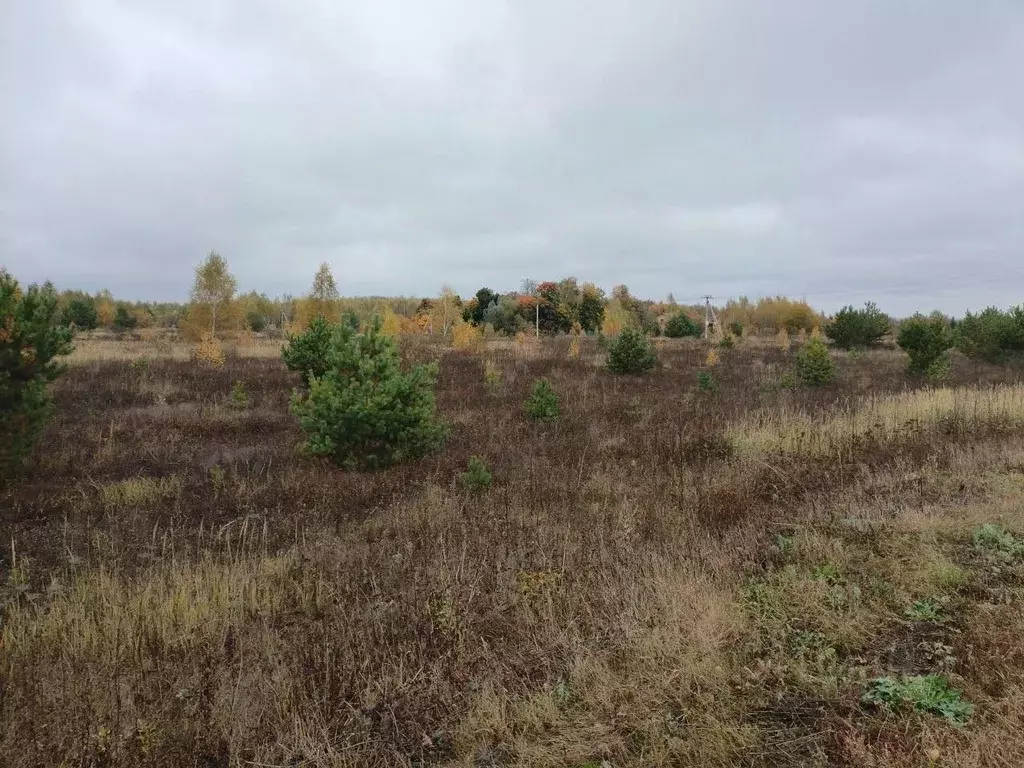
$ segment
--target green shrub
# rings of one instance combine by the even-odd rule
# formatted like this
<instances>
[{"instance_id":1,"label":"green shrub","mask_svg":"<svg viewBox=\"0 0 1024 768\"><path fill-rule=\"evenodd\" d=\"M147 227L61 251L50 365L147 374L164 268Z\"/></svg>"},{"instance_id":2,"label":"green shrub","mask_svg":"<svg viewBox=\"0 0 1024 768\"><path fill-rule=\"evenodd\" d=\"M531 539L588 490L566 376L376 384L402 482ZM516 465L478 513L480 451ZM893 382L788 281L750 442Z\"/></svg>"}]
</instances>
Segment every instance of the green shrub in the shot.
<instances>
[{"instance_id":1,"label":"green shrub","mask_svg":"<svg viewBox=\"0 0 1024 768\"><path fill-rule=\"evenodd\" d=\"M946 319L938 312L926 317L918 313L902 323L897 340L900 347L909 354L908 370L914 374L924 374L934 367L945 357L953 342L953 338Z\"/></svg>"},{"instance_id":2,"label":"green shrub","mask_svg":"<svg viewBox=\"0 0 1024 768\"><path fill-rule=\"evenodd\" d=\"M962 699L962 692L950 686L948 681L944 676L934 675L912 676L899 679L885 677L874 679L861 699L866 703L883 705L893 709L909 706L916 710L940 715L953 725L959 727L965 726L974 709L974 705Z\"/></svg>"},{"instance_id":3,"label":"green shrub","mask_svg":"<svg viewBox=\"0 0 1024 768\"><path fill-rule=\"evenodd\" d=\"M867 302L863 309L856 309L852 306L844 306L824 328L824 333L838 348L849 349L868 347L880 341L890 330L890 321L888 316L879 310L873 302Z\"/></svg>"},{"instance_id":4,"label":"green shrub","mask_svg":"<svg viewBox=\"0 0 1024 768\"><path fill-rule=\"evenodd\" d=\"M290 335L286 338L288 342L281 352L287 369L300 372L304 386L309 387L311 379L323 376L328 368L328 360L332 344L332 338L336 328L322 316L317 316L311 322L308 328L300 334ZM345 325L350 331L352 326Z\"/></svg>"},{"instance_id":5,"label":"green shrub","mask_svg":"<svg viewBox=\"0 0 1024 768\"><path fill-rule=\"evenodd\" d=\"M552 421L557 420L560 414L558 399L556 394L547 379L540 379L535 384L525 406L526 413L533 419L543 421Z\"/></svg>"},{"instance_id":6,"label":"green shrub","mask_svg":"<svg viewBox=\"0 0 1024 768\"><path fill-rule=\"evenodd\" d=\"M610 345L607 366L609 371L622 374L641 374L649 371L656 365L657 359L648 339L640 330L627 326Z\"/></svg>"},{"instance_id":7,"label":"green shrub","mask_svg":"<svg viewBox=\"0 0 1024 768\"><path fill-rule=\"evenodd\" d=\"M149 364L149 360L145 356L141 356L130 361L130 366L133 372L140 374L144 373L148 370Z\"/></svg>"},{"instance_id":8,"label":"green shrub","mask_svg":"<svg viewBox=\"0 0 1024 768\"><path fill-rule=\"evenodd\" d=\"M696 321L690 318L684 313L680 312L668 319L666 323L664 333L666 337L672 338L695 337L700 337L703 332L703 327Z\"/></svg>"},{"instance_id":9,"label":"green shrub","mask_svg":"<svg viewBox=\"0 0 1024 768\"><path fill-rule=\"evenodd\" d=\"M951 367L951 363L948 354L943 354L932 362L927 368L924 373L925 377L930 381L937 384L945 381L949 378Z\"/></svg>"},{"instance_id":10,"label":"green shrub","mask_svg":"<svg viewBox=\"0 0 1024 768\"><path fill-rule=\"evenodd\" d=\"M732 349L735 345L735 337L732 333L724 334L719 342L719 348L724 349Z\"/></svg>"},{"instance_id":11,"label":"green shrub","mask_svg":"<svg viewBox=\"0 0 1024 768\"><path fill-rule=\"evenodd\" d=\"M94 330L98 325L98 315L94 303L87 299L77 298L71 300L63 310L61 318L62 324L69 326L73 325L77 330Z\"/></svg>"},{"instance_id":12,"label":"green shrub","mask_svg":"<svg viewBox=\"0 0 1024 768\"><path fill-rule=\"evenodd\" d=\"M1024 352L1024 304L1007 312L991 307L976 315L969 313L957 324L955 331L955 342L958 349L970 358L993 363L1002 363L1013 355Z\"/></svg>"},{"instance_id":13,"label":"green shrub","mask_svg":"<svg viewBox=\"0 0 1024 768\"><path fill-rule=\"evenodd\" d=\"M242 381L234 381L229 398L229 406L241 410L248 408L250 403L250 399L248 394Z\"/></svg>"},{"instance_id":14,"label":"green shrub","mask_svg":"<svg viewBox=\"0 0 1024 768\"><path fill-rule=\"evenodd\" d=\"M253 310L246 313L245 321L247 326L252 332L257 333L264 331L267 327L267 319L263 313Z\"/></svg>"},{"instance_id":15,"label":"green shrub","mask_svg":"<svg viewBox=\"0 0 1024 768\"><path fill-rule=\"evenodd\" d=\"M138 323L138 318L130 312L127 306L123 305L119 305L116 309L113 321L115 329L119 331L124 331L134 329Z\"/></svg>"},{"instance_id":16,"label":"green shrub","mask_svg":"<svg viewBox=\"0 0 1024 768\"><path fill-rule=\"evenodd\" d=\"M484 384L489 393L493 395L498 393L501 389L502 379L501 371L492 361L486 361L484 367Z\"/></svg>"},{"instance_id":17,"label":"green shrub","mask_svg":"<svg viewBox=\"0 0 1024 768\"><path fill-rule=\"evenodd\" d=\"M13 474L30 452L35 440L48 419L50 402L46 385L60 374L62 367L53 359L57 356L70 353L72 330L59 322L56 292L49 283L42 286L32 285L23 293L13 275L0 268L0 480Z\"/></svg>"},{"instance_id":18,"label":"green shrub","mask_svg":"<svg viewBox=\"0 0 1024 768\"><path fill-rule=\"evenodd\" d=\"M697 376L698 390L703 393L712 394L717 391L718 385L712 373L707 370L703 369L699 371Z\"/></svg>"},{"instance_id":19,"label":"green shrub","mask_svg":"<svg viewBox=\"0 0 1024 768\"><path fill-rule=\"evenodd\" d=\"M341 325L346 325L354 331L359 331L362 325L358 315L353 310L347 310L342 314L341 321Z\"/></svg>"},{"instance_id":20,"label":"green shrub","mask_svg":"<svg viewBox=\"0 0 1024 768\"><path fill-rule=\"evenodd\" d=\"M824 342L817 338L813 338L799 350L796 356L796 374L804 384L810 386L821 386L833 382L835 378L835 365Z\"/></svg>"},{"instance_id":21,"label":"green shrub","mask_svg":"<svg viewBox=\"0 0 1024 768\"><path fill-rule=\"evenodd\" d=\"M744 329L742 322L738 321L729 322L728 329L731 335L738 338L742 337Z\"/></svg>"},{"instance_id":22,"label":"green shrub","mask_svg":"<svg viewBox=\"0 0 1024 768\"><path fill-rule=\"evenodd\" d=\"M459 475L459 481L462 486L470 491L481 491L489 487L492 482L492 475L488 470L482 457L474 456L469 459L467 471Z\"/></svg>"},{"instance_id":23,"label":"green shrub","mask_svg":"<svg viewBox=\"0 0 1024 768\"><path fill-rule=\"evenodd\" d=\"M309 377L309 393L295 392L291 407L307 434L305 448L310 454L328 457L338 465L351 469L375 469L405 460L420 457L439 448L447 434L447 428L437 420L434 389L438 365L418 365L403 373L397 346L392 339L380 332L381 322L378 317L364 333L357 334L347 324L333 327L322 375Z\"/></svg>"}]
</instances>

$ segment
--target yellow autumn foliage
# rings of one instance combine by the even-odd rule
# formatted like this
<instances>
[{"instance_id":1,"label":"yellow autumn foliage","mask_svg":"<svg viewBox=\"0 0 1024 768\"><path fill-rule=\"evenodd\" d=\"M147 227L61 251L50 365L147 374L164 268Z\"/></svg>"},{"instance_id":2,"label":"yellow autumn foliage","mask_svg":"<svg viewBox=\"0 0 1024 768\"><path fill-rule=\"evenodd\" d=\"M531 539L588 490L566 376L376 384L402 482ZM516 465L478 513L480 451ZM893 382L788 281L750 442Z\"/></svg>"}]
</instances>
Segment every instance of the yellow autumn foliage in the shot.
<instances>
[{"instance_id":1,"label":"yellow autumn foliage","mask_svg":"<svg viewBox=\"0 0 1024 768\"><path fill-rule=\"evenodd\" d=\"M200 364L212 367L219 367L223 365L225 361L223 350L220 343L211 331L207 330L202 335L193 353L193 359Z\"/></svg>"},{"instance_id":2,"label":"yellow autumn foliage","mask_svg":"<svg viewBox=\"0 0 1024 768\"><path fill-rule=\"evenodd\" d=\"M481 336L479 329L471 324L464 322L460 322L454 326L452 333L452 340L453 346L457 349L474 349L480 344Z\"/></svg>"},{"instance_id":3,"label":"yellow autumn foliage","mask_svg":"<svg viewBox=\"0 0 1024 768\"><path fill-rule=\"evenodd\" d=\"M788 331L784 329L780 329L775 338L777 347L784 351L789 351L791 344L791 340Z\"/></svg>"}]
</instances>

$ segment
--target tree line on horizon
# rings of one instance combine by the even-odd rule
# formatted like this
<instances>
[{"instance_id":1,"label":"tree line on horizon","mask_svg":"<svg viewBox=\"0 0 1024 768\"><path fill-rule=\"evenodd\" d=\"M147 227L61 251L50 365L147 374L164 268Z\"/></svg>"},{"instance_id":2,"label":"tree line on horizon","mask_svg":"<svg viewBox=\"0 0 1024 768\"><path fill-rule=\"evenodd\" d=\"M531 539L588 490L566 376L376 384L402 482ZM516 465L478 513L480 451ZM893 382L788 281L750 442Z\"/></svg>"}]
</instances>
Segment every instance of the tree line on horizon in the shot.
<instances>
[{"instance_id":1,"label":"tree line on horizon","mask_svg":"<svg viewBox=\"0 0 1024 768\"><path fill-rule=\"evenodd\" d=\"M236 281L223 257L213 252L197 267L189 302L118 301L106 288L94 294L78 290L64 290L57 296L63 322L82 330L105 329L119 333L146 328L178 329L184 337L195 340L207 329L218 335L239 332L296 331L307 327L312 318L322 314L335 322L344 319L355 326L363 326L375 315L381 316L387 332L450 334L456 325L464 323L499 334L538 332L544 335L574 333L615 335L626 327L635 327L650 335L702 335L704 306L678 304L671 294L664 300L640 299L620 284L608 294L595 284L570 277L557 281L524 280L519 290L500 292L484 286L466 300L446 285L435 297L345 297L340 294L329 263L320 264L307 295L272 297L254 290L238 294ZM825 316L804 302L777 296L752 301L745 298L715 308L722 325L742 326L754 333L811 331L822 324Z\"/></svg>"},{"instance_id":2,"label":"tree line on horizon","mask_svg":"<svg viewBox=\"0 0 1024 768\"><path fill-rule=\"evenodd\" d=\"M309 292L300 298L288 295L272 298L255 290L240 294L225 257L212 251L196 268L189 302L118 301L107 289L94 294L70 289L56 295L61 322L80 330L106 329L122 333L144 328L176 329L186 339L197 340L207 333L217 338L245 331L257 333L294 333L305 329L316 316L362 329L377 315L386 334L438 334L448 339L462 326L489 333L513 336L520 333L614 335L633 327L648 335L699 336L704 333L704 306L678 304L671 294L663 301L637 298L625 285L615 286L609 294L595 284L570 277L557 281L524 280L519 290L501 293L485 286L466 300L446 285L436 297L342 297L329 264L323 262L316 271ZM745 297L715 307L718 333L735 336L813 333L817 328L838 347L848 349L872 346L899 329L898 324L869 301L862 310L847 305L830 317L810 306L806 301L777 296L752 300ZM1024 348L1024 305L1005 311L993 307L956 319L934 313L957 337L957 345L966 355L997 362Z\"/></svg>"}]
</instances>

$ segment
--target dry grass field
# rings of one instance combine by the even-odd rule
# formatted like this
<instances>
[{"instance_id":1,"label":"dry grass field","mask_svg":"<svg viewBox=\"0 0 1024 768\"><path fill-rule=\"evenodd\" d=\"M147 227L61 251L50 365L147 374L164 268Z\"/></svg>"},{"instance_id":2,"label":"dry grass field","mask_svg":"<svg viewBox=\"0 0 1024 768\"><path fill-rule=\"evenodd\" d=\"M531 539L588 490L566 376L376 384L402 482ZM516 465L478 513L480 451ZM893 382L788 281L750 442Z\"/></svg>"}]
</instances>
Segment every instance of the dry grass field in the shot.
<instances>
[{"instance_id":1,"label":"dry grass field","mask_svg":"<svg viewBox=\"0 0 1024 768\"><path fill-rule=\"evenodd\" d=\"M792 352L747 341L719 352L714 393L699 390L696 377L709 351L701 342L667 342L659 348L660 368L644 378L607 374L593 345L573 360L560 340L521 350L512 344L469 353L409 343L402 352L410 360L441 358L437 406L453 431L442 452L377 473L345 473L297 452L302 435L287 403L298 377L286 371L274 343L230 350L224 367L202 368L174 343L94 341L79 346L68 372L54 384L55 415L27 475L0 497L2 632L0 639L0 766L27 766L528 766L542 768L654 766L1024 766L1024 389L1019 370L954 360L949 380L937 389L905 375L905 356L892 350L837 356L838 383L818 390L791 385ZM861 701L879 677L902 682L937 675L963 693L893 707ZM548 377L561 400L561 420L549 425L530 421L522 405L537 378ZM490 488L474 492L458 482L471 456L482 456L494 477ZM495 392L484 385L485 360L502 374ZM237 380L249 395L240 408L229 396ZM974 705L958 725L948 703Z\"/></svg>"}]
</instances>

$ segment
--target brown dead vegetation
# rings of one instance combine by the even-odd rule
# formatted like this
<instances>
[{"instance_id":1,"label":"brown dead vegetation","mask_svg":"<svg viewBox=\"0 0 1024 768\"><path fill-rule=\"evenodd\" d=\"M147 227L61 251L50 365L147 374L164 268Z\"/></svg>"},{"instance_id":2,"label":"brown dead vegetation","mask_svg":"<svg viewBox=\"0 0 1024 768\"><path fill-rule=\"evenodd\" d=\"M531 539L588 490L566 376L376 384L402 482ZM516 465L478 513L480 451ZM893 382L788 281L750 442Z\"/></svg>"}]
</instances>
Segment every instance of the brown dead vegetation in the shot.
<instances>
[{"instance_id":1,"label":"brown dead vegetation","mask_svg":"<svg viewBox=\"0 0 1024 768\"><path fill-rule=\"evenodd\" d=\"M982 524L1024 534L1019 372L956 360L944 395L906 377L902 355L888 350L838 358L838 384L815 391L788 386L791 351L744 341L719 352L713 395L696 386L709 349L696 341L668 342L659 348L660 368L647 377L617 377L601 370L599 350L585 338L579 358L568 355L568 340L458 352L403 340L408 359L441 358L438 407L454 429L438 455L375 474L344 473L297 453L302 436L286 405L296 380L277 358L228 352L223 367L203 367L172 353L135 366L112 352L81 361L56 386L56 416L26 477L0 499L4 612L0 653L0 764L15 766L726 766L740 765L1009 766L1024 764L1024 623L1020 609L1024 567L1016 555L986 550L972 538ZM865 707L859 699L872 677L930 673L945 674L977 708L967 728L958 730L936 715ZM526 418L522 402L538 378L549 379L560 398L561 420L541 425ZM471 456L482 456L494 480L484 493L470 493L457 480ZM915 601L934 601L939 620L906 618ZM235 380L250 396L244 411L229 405ZM500 375L485 384L485 362Z\"/></svg>"}]
</instances>

